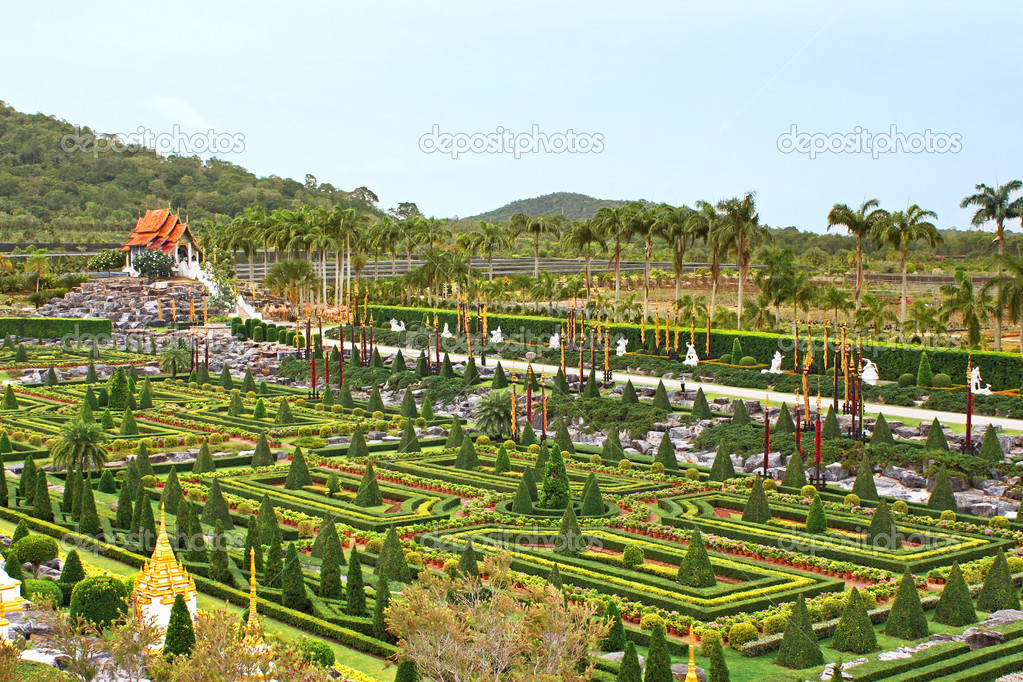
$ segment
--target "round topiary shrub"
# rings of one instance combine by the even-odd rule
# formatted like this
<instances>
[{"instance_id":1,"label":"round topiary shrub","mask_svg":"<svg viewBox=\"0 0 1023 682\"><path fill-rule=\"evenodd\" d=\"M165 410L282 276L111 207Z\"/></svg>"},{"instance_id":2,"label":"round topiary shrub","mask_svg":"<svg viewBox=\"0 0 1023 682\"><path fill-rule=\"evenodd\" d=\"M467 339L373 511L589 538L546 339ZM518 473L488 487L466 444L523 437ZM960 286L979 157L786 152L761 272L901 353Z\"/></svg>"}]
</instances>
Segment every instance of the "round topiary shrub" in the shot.
<instances>
[{"instance_id":1,"label":"round topiary shrub","mask_svg":"<svg viewBox=\"0 0 1023 682\"><path fill-rule=\"evenodd\" d=\"M366 411L362 408L357 407L352 410L352 414L357 420L363 417Z\"/></svg>"},{"instance_id":2,"label":"round topiary shrub","mask_svg":"<svg viewBox=\"0 0 1023 682\"><path fill-rule=\"evenodd\" d=\"M686 480L697 482L701 480L701 472L696 468L690 468L686 470Z\"/></svg>"},{"instance_id":3,"label":"round topiary shrub","mask_svg":"<svg viewBox=\"0 0 1023 682\"><path fill-rule=\"evenodd\" d=\"M639 545L635 543L628 543L623 550L623 564L629 568L634 568L643 564L645 560L645 554L643 548Z\"/></svg>"},{"instance_id":4,"label":"round topiary shrub","mask_svg":"<svg viewBox=\"0 0 1023 682\"><path fill-rule=\"evenodd\" d=\"M294 401L294 403L295 407L299 408L303 408L307 406L307 402L304 398L300 398Z\"/></svg>"},{"instance_id":5,"label":"round topiary shrub","mask_svg":"<svg viewBox=\"0 0 1023 682\"><path fill-rule=\"evenodd\" d=\"M80 617L98 627L103 628L118 620L127 612L126 598L127 592L124 582L111 576L92 576L79 581L73 590L70 602L69 614L72 618Z\"/></svg>"},{"instance_id":6,"label":"round topiary shrub","mask_svg":"<svg viewBox=\"0 0 1023 682\"><path fill-rule=\"evenodd\" d=\"M34 446L38 446L42 444L42 437L37 434L31 434L28 439L29 444Z\"/></svg>"},{"instance_id":7,"label":"round topiary shrub","mask_svg":"<svg viewBox=\"0 0 1023 682\"><path fill-rule=\"evenodd\" d=\"M213 433L208 436L207 440L210 445L221 445L224 441L224 436L219 433Z\"/></svg>"},{"instance_id":8,"label":"round topiary shrub","mask_svg":"<svg viewBox=\"0 0 1023 682\"><path fill-rule=\"evenodd\" d=\"M312 435L312 428L307 425L303 425L298 428L298 437L307 437Z\"/></svg>"},{"instance_id":9,"label":"round topiary shrub","mask_svg":"<svg viewBox=\"0 0 1023 682\"><path fill-rule=\"evenodd\" d=\"M336 405L331 406L331 412L337 414L343 414L344 408L345 407L339 404L334 404Z\"/></svg>"},{"instance_id":10,"label":"round topiary shrub","mask_svg":"<svg viewBox=\"0 0 1023 682\"><path fill-rule=\"evenodd\" d=\"M732 358L731 354L724 354L719 358L719 362L726 364L731 364L732 362Z\"/></svg>"},{"instance_id":11,"label":"round topiary shrub","mask_svg":"<svg viewBox=\"0 0 1023 682\"><path fill-rule=\"evenodd\" d=\"M602 465L602 459L600 455L596 453L590 456L589 461L591 465L598 466Z\"/></svg>"},{"instance_id":12,"label":"round topiary shrub","mask_svg":"<svg viewBox=\"0 0 1023 682\"><path fill-rule=\"evenodd\" d=\"M200 387L198 383L194 381L190 381L187 386L191 389L196 390Z\"/></svg>"},{"instance_id":13,"label":"round topiary shrub","mask_svg":"<svg viewBox=\"0 0 1023 682\"><path fill-rule=\"evenodd\" d=\"M252 502L248 501L244 501L237 506L237 510L239 514L246 515L250 515L254 513L255 507Z\"/></svg>"},{"instance_id":14,"label":"round topiary shrub","mask_svg":"<svg viewBox=\"0 0 1023 682\"><path fill-rule=\"evenodd\" d=\"M302 653L304 660L310 662L318 664L326 668L332 667L335 662L335 655L331 647L327 644L318 640L302 637L299 641L299 647Z\"/></svg>"},{"instance_id":15,"label":"round topiary shrub","mask_svg":"<svg viewBox=\"0 0 1023 682\"><path fill-rule=\"evenodd\" d=\"M188 434L185 438L184 444L190 447L198 445L203 441L200 436L196 434Z\"/></svg>"},{"instance_id":16,"label":"round topiary shrub","mask_svg":"<svg viewBox=\"0 0 1023 682\"><path fill-rule=\"evenodd\" d=\"M173 435L168 436L164 437L163 442L164 447L170 448L177 447L179 443L177 436Z\"/></svg>"},{"instance_id":17,"label":"round topiary shrub","mask_svg":"<svg viewBox=\"0 0 1023 682\"><path fill-rule=\"evenodd\" d=\"M800 492L802 498L812 501L814 497L818 494L816 488L809 484L802 487Z\"/></svg>"},{"instance_id":18,"label":"round topiary shrub","mask_svg":"<svg viewBox=\"0 0 1023 682\"><path fill-rule=\"evenodd\" d=\"M333 436L333 431L329 425L324 425L320 427L318 433L319 437L323 438L327 438Z\"/></svg>"},{"instance_id":19,"label":"round topiary shrub","mask_svg":"<svg viewBox=\"0 0 1023 682\"><path fill-rule=\"evenodd\" d=\"M891 507L892 513L905 514L909 512L909 508L907 503L903 500L896 500Z\"/></svg>"},{"instance_id":20,"label":"round topiary shrub","mask_svg":"<svg viewBox=\"0 0 1023 682\"><path fill-rule=\"evenodd\" d=\"M540 446L534 443L528 446L527 451L533 455L537 455L540 451Z\"/></svg>"},{"instance_id":21,"label":"round topiary shrub","mask_svg":"<svg viewBox=\"0 0 1023 682\"><path fill-rule=\"evenodd\" d=\"M737 623L731 627L728 633L729 646L736 650L741 649L742 645L760 638L759 637L756 627L749 623Z\"/></svg>"},{"instance_id":22,"label":"round topiary shrub","mask_svg":"<svg viewBox=\"0 0 1023 682\"><path fill-rule=\"evenodd\" d=\"M372 419L376 421L384 420L385 416L383 412L378 410L379 411L374 411L371 416Z\"/></svg>"},{"instance_id":23,"label":"round topiary shrub","mask_svg":"<svg viewBox=\"0 0 1023 682\"><path fill-rule=\"evenodd\" d=\"M201 387L203 391L208 392L212 392L213 390L213 385L208 382L204 382Z\"/></svg>"},{"instance_id":24,"label":"round topiary shrub","mask_svg":"<svg viewBox=\"0 0 1023 682\"><path fill-rule=\"evenodd\" d=\"M390 425L390 422L383 420L378 420L374 422L374 426L375 430L380 431L386 431Z\"/></svg>"},{"instance_id":25,"label":"round topiary shrub","mask_svg":"<svg viewBox=\"0 0 1023 682\"><path fill-rule=\"evenodd\" d=\"M325 407L322 403L315 403L313 407L314 411L324 411Z\"/></svg>"},{"instance_id":26,"label":"round topiary shrub","mask_svg":"<svg viewBox=\"0 0 1023 682\"><path fill-rule=\"evenodd\" d=\"M763 626L763 633L765 636L772 635L784 632L787 625L787 619L785 615L781 614L775 614L764 619Z\"/></svg>"},{"instance_id":27,"label":"round topiary shrub","mask_svg":"<svg viewBox=\"0 0 1023 682\"><path fill-rule=\"evenodd\" d=\"M647 613L642 616L640 623L641 630L653 630L655 626L659 626L663 628L665 625L665 621L659 614L653 613Z\"/></svg>"},{"instance_id":28,"label":"round topiary shrub","mask_svg":"<svg viewBox=\"0 0 1023 682\"><path fill-rule=\"evenodd\" d=\"M40 602L44 601L59 606L63 603L63 593L59 585L54 581L50 579L42 579L40 580L30 579L25 580L24 594L25 598L36 602Z\"/></svg>"},{"instance_id":29,"label":"round topiary shrub","mask_svg":"<svg viewBox=\"0 0 1023 682\"><path fill-rule=\"evenodd\" d=\"M956 513L951 510L945 510L941 512L940 519L943 521L955 521L957 517Z\"/></svg>"},{"instance_id":30,"label":"round topiary shrub","mask_svg":"<svg viewBox=\"0 0 1023 682\"><path fill-rule=\"evenodd\" d=\"M654 462L650 468L650 474L659 474L663 473L665 469L663 463L659 462Z\"/></svg>"},{"instance_id":31,"label":"round topiary shrub","mask_svg":"<svg viewBox=\"0 0 1023 682\"><path fill-rule=\"evenodd\" d=\"M765 491L773 491L777 489L778 485L774 479L770 478L763 479L763 487Z\"/></svg>"},{"instance_id":32,"label":"round topiary shrub","mask_svg":"<svg viewBox=\"0 0 1023 682\"><path fill-rule=\"evenodd\" d=\"M932 385L936 388L949 388L952 386L951 377L947 374L943 373L933 374Z\"/></svg>"},{"instance_id":33,"label":"round topiary shrub","mask_svg":"<svg viewBox=\"0 0 1023 682\"><path fill-rule=\"evenodd\" d=\"M455 559L450 559L445 561L442 569L445 574L452 578L457 578L458 572L458 566L459 562Z\"/></svg>"},{"instance_id":34,"label":"round topiary shrub","mask_svg":"<svg viewBox=\"0 0 1023 682\"><path fill-rule=\"evenodd\" d=\"M908 373L904 373L898 377L897 382L899 387L911 387L916 385L916 378L914 374Z\"/></svg>"},{"instance_id":35,"label":"round topiary shrub","mask_svg":"<svg viewBox=\"0 0 1023 682\"><path fill-rule=\"evenodd\" d=\"M858 495L853 493L847 494L844 499L844 505L855 507L860 505L860 499Z\"/></svg>"},{"instance_id":36,"label":"round topiary shrub","mask_svg":"<svg viewBox=\"0 0 1023 682\"><path fill-rule=\"evenodd\" d=\"M365 546L365 551L371 553L378 554L382 548L382 540L374 538L368 541Z\"/></svg>"},{"instance_id":37,"label":"round topiary shrub","mask_svg":"<svg viewBox=\"0 0 1023 682\"><path fill-rule=\"evenodd\" d=\"M414 421L415 428L424 429L427 425L427 420L422 417L417 417Z\"/></svg>"},{"instance_id":38,"label":"round topiary shrub","mask_svg":"<svg viewBox=\"0 0 1023 682\"><path fill-rule=\"evenodd\" d=\"M485 435L481 435L476 438L475 445L478 446L489 446L491 442L490 437Z\"/></svg>"},{"instance_id":39,"label":"round topiary shrub","mask_svg":"<svg viewBox=\"0 0 1023 682\"><path fill-rule=\"evenodd\" d=\"M298 523L297 530L298 536L303 539L312 538L314 535L314 527L312 521L304 520Z\"/></svg>"},{"instance_id":40,"label":"round topiary shrub","mask_svg":"<svg viewBox=\"0 0 1023 682\"><path fill-rule=\"evenodd\" d=\"M757 360L751 356L743 356L739 362L739 365L745 367L754 366L758 364Z\"/></svg>"},{"instance_id":41,"label":"round topiary shrub","mask_svg":"<svg viewBox=\"0 0 1023 682\"><path fill-rule=\"evenodd\" d=\"M633 469L633 463L627 459L623 459L619 461L617 466L619 470L626 471Z\"/></svg>"},{"instance_id":42,"label":"round topiary shrub","mask_svg":"<svg viewBox=\"0 0 1023 682\"><path fill-rule=\"evenodd\" d=\"M425 565L425 561L422 555L418 552L407 552L405 555L406 563L410 566L417 567L421 567Z\"/></svg>"},{"instance_id":43,"label":"round topiary shrub","mask_svg":"<svg viewBox=\"0 0 1023 682\"><path fill-rule=\"evenodd\" d=\"M996 529L1008 529L1010 525L1009 521L1006 517L1002 516L993 516L989 521L989 527Z\"/></svg>"},{"instance_id":44,"label":"round topiary shrub","mask_svg":"<svg viewBox=\"0 0 1023 682\"><path fill-rule=\"evenodd\" d=\"M338 426L337 431L338 435L343 436L350 436L352 432L352 427L348 424L342 424Z\"/></svg>"},{"instance_id":45,"label":"round topiary shrub","mask_svg":"<svg viewBox=\"0 0 1023 682\"><path fill-rule=\"evenodd\" d=\"M146 488L155 488L158 483L157 477L153 475L146 475L141 478L141 484Z\"/></svg>"},{"instance_id":46,"label":"round topiary shrub","mask_svg":"<svg viewBox=\"0 0 1023 682\"><path fill-rule=\"evenodd\" d=\"M257 396L255 391L254 391L249 390L245 395L246 399L255 399Z\"/></svg>"}]
</instances>

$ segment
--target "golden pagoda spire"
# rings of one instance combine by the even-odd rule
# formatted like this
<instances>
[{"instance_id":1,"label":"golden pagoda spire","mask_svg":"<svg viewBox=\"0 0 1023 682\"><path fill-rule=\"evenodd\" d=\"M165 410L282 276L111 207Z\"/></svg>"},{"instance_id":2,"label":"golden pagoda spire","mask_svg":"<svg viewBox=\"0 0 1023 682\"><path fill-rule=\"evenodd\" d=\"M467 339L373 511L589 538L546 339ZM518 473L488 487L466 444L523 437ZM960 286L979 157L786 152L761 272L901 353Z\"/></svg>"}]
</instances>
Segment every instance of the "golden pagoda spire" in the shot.
<instances>
[{"instance_id":1,"label":"golden pagoda spire","mask_svg":"<svg viewBox=\"0 0 1023 682\"><path fill-rule=\"evenodd\" d=\"M167 533L165 507L161 502L160 517L160 526L152 556L145 564L135 582L134 597L136 615L143 616L145 607L158 603L168 606L173 603L174 597L181 593L187 601L195 599L196 591L194 582L175 556Z\"/></svg>"},{"instance_id":2,"label":"golden pagoda spire","mask_svg":"<svg viewBox=\"0 0 1023 682\"><path fill-rule=\"evenodd\" d=\"M168 560L172 562L176 561L175 556L169 542L169 538L166 528L166 519L164 503L161 501L160 510L160 525L156 540L155 548L151 560L152 564Z\"/></svg>"},{"instance_id":3,"label":"golden pagoda spire","mask_svg":"<svg viewBox=\"0 0 1023 682\"><path fill-rule=\"evenodd\" d=\"M689 664L685 682L698 682L698 677L696 672L696 668L694 654L694 636L692 623L689 627Z\"/></svg>"},{"instance_id":4,"label":"golden pagoda spire","mask_svg":"<svg viewBox=\"0 0 1023 682\"><path fill-rule=\"evenodd\" d=\"M248 617L245 628L245 637L261 641L260 628L257 615L257 593L256 572L254 554L254 548L250 548L250 593Z\"/></svg>"}]
</instances>

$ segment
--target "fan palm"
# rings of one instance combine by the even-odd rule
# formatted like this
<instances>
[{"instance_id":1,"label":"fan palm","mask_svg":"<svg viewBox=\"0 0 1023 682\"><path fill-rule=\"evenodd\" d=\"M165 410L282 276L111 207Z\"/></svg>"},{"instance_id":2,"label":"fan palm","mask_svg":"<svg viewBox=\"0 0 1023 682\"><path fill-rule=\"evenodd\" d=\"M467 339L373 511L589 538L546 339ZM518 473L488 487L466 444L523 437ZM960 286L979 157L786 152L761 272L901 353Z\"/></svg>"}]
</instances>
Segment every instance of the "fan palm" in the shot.
<instances>
[{"instance_id":1,"label":"fan palm","mask_svg":"<svg viewBox=\"0 0 1023 682\"><path fill-rule=\"evenodd\" d=\"M846 204L835 204L828 215L828 229L837 226L843 226L856 240L855 262L856 266L856 282L854 296L854 303L858 308L861 298L864 278L863 265L863 239L867 238L880 222L887 218L888 213L879 207L879 202L876 198L862 202L858 210L854 211Z\"/></svg>"},{"instance_id":2,"label":"fan palm","mask_svg":"<svg viewBox=\"0 0 1023 682\"><path fill-rule=\"evenodd\" d=\"M36 292L40 292L40 287L42 280L51 273L51 266L49 260L44 253L34 253L27 258L23 266L23 270L26 276L34 278Z\"/></svg>"},{"instance_id":3,"label":"fan palm","mask_svg":"<svg viewBox=\"0 0 1023 682\"><path fill-rule=\"evenodd\" d=\"M962 320L966 329L968 342L971 348L978 348L981 338L981 325L994 311L993 301L985 290L975 291L972 278L962 269L957 269L954 275L954 283L941 285L938 290L944 298L939 311L941 319L946 321L958 315Z\"/></svg>"},{"instance_id":4,"label":"fan palm","mask_svg":"<svg viewBox=\"0 0 1023 682\"><path fill-rule=\"evenodd\" d=\"M913 204L904 211L898 211L882 218L874 225L873 239L880 244L888 244L899 253L902 273L901 288L901 309L899 321L904 323L907 313L907 301L906 292L908 251L913 244L919 241L925 241L930 247L942 242L942 238L934 224L929 220L937 218L937 214Z\"/></svg>"},{"instance_id":5,"label":"fan palm","mask_svg":"<svg viewBox=\"0 0 1023 682\"><path fill-rule=\"evenodd\" d=\"M190 352L184 346L177 344L172 344L162 352L160 356L159 365L162 372L171 373L172 379L176 379L176 374L179 369L183 370L191 364Z\"/></svg>"},{"instance_id":6,"label":"fan palm","mask_svg":"<svg viewBox=\"0 0 1023 682\"><path fill-rule=\"evenodd\" d=\"M1011 195L1023 188L1023 181L1016 179L999 186L990 187L982 183L974 186L977 192L964 198L960 203L961 208L975 207L976 209L971 221L974 226L979 227L993 220L996 225L996 240L998 257L1004 255L1005 238L1004 233L1004 223L1006 219L1023 218L1023 196L1012 200ZM1000 282L996 296L999 306L995 311L995 351L1001 351L1001 344L1003 309L1000 304L1002 300L1002 285ZM1002 264L999 260L997 278L1001 283Z\"/></svg>"},{"instance_id":7,"label":"fan palm","mask_svg":"<svg viewBox=\"0 0 1023 682\"><path fill-rule=\"evenodd\" d=\"M288 259L274 265L264 280L264 285L276 293L285 295L291 305L297 305L303 292L313 289L318 285L319 281L310 262L303 259Z\"/></svg>"},{"instance_id":8,"label":"fan palm","mask_svg":"<svg viewBox=\"0 0 1023 682\"><path fill-rule=\"evenodd\" d=\"M511 414L512 408L509 390L497 390L488 392L481 397L474 410L475 425L482 433L496 439L501 439L506 434L511 434Z\"/></svg>"},{"instance_id":9,"label":"fan palm","mask_svg":"<svg viewBox=\"0 0 1023 682\"><path fill-rule=\"evenodd\" d=\"M54 466L61 468L77 467L82 471L87 471L91 468L100 469L105 465L107 458L104 443L108 440L108 436L100 424L93 422L89 423L77 418L69 421L62 427L50 451Z\"/></svg>"},{"instance_id":10,"label":"fan palm","mask_svg":"<svg viewBox=\"0 0 1023 682\"><path fill-rule=\"evenodd\" d=\"M675 278L675 299L679 298L683 268L685 263L685 255L688 248L694 243L696 239L705 238L707 225L698 212L687 206L675 207L662 203L656 210L656 219L655 230L667 242L672 254L672 262Z\"/></svg>"},{"instance_id":11,"label":"fan palm","mask_svg":"<svg viewBox=\"0 0 1023 682\"><path fill-rule=\"evenodd\" d=\"M1011 322L1020 324L1020 352L1023 353L1023 257L1015 257L1002 255L998 257L1000 273L994 278L985 283L982 292L987 293L993 288L997 289L996 302L999 308L1008 308Z\"/></svg>"}]
</instances>

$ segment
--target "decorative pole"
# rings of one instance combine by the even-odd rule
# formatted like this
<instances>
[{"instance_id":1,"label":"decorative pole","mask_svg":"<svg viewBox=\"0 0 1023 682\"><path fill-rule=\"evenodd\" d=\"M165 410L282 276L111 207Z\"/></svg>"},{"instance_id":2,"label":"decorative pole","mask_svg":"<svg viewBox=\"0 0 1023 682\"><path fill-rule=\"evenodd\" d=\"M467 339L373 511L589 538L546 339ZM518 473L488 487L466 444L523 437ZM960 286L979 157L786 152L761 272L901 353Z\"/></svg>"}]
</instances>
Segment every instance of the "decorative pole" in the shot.
<instances>
[{"instance_id":1,"label":"decorative pole","mask_svg":"<svg viewBox=\"0 0 1023 682\"><path fill-rule=\"evenodd\" d=\"M710 350L711 338L711 316L712 312L708 308L707 317L706 346L706 356L709 360L711 356Z\"/></svg>"},{"instance_id":2,"label":"decorative pole","mask_svg":"<svg viewBox=\"0 0 1023 682\"><path fill-rule=\"evenodd\" d=\"M821 471L822 432L822 426L820 416L820 396L818 391L817 408L817 412L815 424L815 485L819 490L823 490L826 486Z\"/></svg>"},{"instance_id":3,"label":"decorative pole","mask_svg":"<svg viewBox=\"0 0 1023 682\"><path fill-rule=\"evenodd\" d=\"M315 356L310 357L311 365L311 381L310 394L311 398L316 399L316 391L317 377L316 373L317 365Z\"/></svg>"},{"instance_id":4,"label":"decorative pole","mask_svg":"<svg viewBox=\"0 0 1023 682\"><path fill-rule=\"evenodd\" d=\"M209 368L209 346L208 329L206 329L205 340L205 351L204 360L207 371Z\"/></svg>"},{"instance_id":5,"label":"decorative pole","mask_svg":"<svg viewBox=\"0 0 1023 682\"><path fill-rule=\"evenodd\" d=\"M861 369L862 367L862 341L859 333L857 337L858 352L856 369L856 373L858 386L858 407L857 411L859 416L859 425L857 431L857 440L863 440L863 426L864 408L863 391L864 387Z\"/></svg>"},{"instance_id":6,"label":"decorative pole","mask_svg":"<svg viewBox=\"0 0 1023 682\"><path fill-rule=\"evenodd\" d=\"M766 479L768 475L769 461L770 439L769 405L769 397L765 396L765 421L764 444L763 476Z\"/></svg>"},{"instance_id":7,"label":"decorative pole","mask_svg":"<svg viewBox=\"0 0 1023 682\"><path fill-rule=\"evenodd\" d=\"M343 363L344 359L343 334L342 335L341 350L339 354L339 360L338 374L339 376L338 385L339 393L344 383L344 378Z\"/></svg>"},{"instance_id":8,"label":"decorative pole","mask_svg":"<svg viewBox=\"0 0 1023 682\"><path fill-rule=\"evenodd\" d=\"M178 329L176 307L176 298L172 297L171 301L172 305L172 321L175 330Z\"/></svg>"},{"instance_id":9,"label":"decorative pole","mask_svg":"<svg viewBox=\"0 0 1023 682\"><path fill-rule=\"evenodd\" d=\"M689 662L685 679L685 682L698 682L698 677L695 662L695 649L693 629L693 625L689 624L689 640L688 644L689 656Z\"/></svg>"},{"instance_id":10,"label":"decorative pole","mask_svg":"<svg viewBox=\"0 0 1023 682\"><path fill-rule=\"evenodd\" d=\"M526 401L527 421L532 429L532 382L534 374L530 363L527 367L526 378Z\"/></svg>"},{"instance_id":11,"label":"decorative pole","mask_svg":"<svg viewBox=\"0 0 1023 682\"><path fill-rule=\"evenodd\" d=\"M584 379L584 353L585 337L580 333L578 346L579 348L579 391L582 392Z\"/></svg>"},{"instance_id":12,"label":"decorative pole","mask_svg":"<svg viewBox=\"0 0 1023 682\"><path fill-rule=\"evenodd\" d=\"M563 376L566 374L565 344L568 342L568 338L563 338L559 340L560 354L560 365Z\"/></svg>"},{"instance_id":13,"label":"decorative pole","mask_svg":"<svg viewBox=\"0 0 1023 682\"><path fill-rule=\"evenodd\" d=\"M590 333L590 360L591 368L595 368L595 364L594 357L595 348L594 331L591 326Z\"/></svg>"},{"instance_id":14,"label":"decorative pole","mask_svg":"<svg viewBox=\"0 0 1023 682\"><path fill-rule=\"evenodd\" d=\"M546 440L547 424L547 395L545 391L545 384L546 380L542 372L540 377L541 391L541 399L542 421L542 427L541 444Z\"/></svg>"},{"instance_id":15,"label":"decorative pole","mask_svg":"<svg viewBox=\"0 0 1023 682\"><path fill-rule=\"evenodd\" d=\"M801 411L799 403L800 396L797 390L796 397L795 426L795 438L797 450L802 457L801 438Z\"/></svg>"},{"instance_id":16,"label":"decorative pole","mask_svg":"<svg viewBox=\"0 0 1023 682\"><path fill-rule=\"evenodd\" d=\"M844 393L843 412L848 414L849 408L849 370L847 336L847 327L844 323L842 326L842 340L841 344L842 354L842 363L844 382Z\"/></svg>"},{"instance_id":17,"label":"decorative pole","mask_svg":"<svg viewBox=\"0 0 1023 682\"><path fill-rule=\"evenodd\" d=\"M794 367L799 367L799 337L798 320L797 318L795 323L794 346ZM732 362L735 364L738 362L733 358Z\"/></svg>"},{"instance_id":18,"label":"decorative pole","mask_svg":"<svg viewBox=\"0 0 1023 682\"><path fill-rule=\"evenodd\" d=\"M610 353L609 324L608 326L606 323L604 333L604 368L605 382L611 382Z\"/></svg>"},{"instance_id":19,"label":"decorative pole","mask_svg":"<svg viewBox=\"0 0 1023 682\"><path fill-rule=\"evenodd\" d=\"M512 437L518 444L519 438L517 424L517 399L515 387L516 383L516 376L513 369L511 372L511 423Z\"/></svg>"},{"instance_id":20,"label":"decorative pole","mask_svg":"<svg viewBox=\"0 0 1023 682\"><path fill-rule=\"evenodd\" d=\"M834 351L834 360L833 364L834 372L833 403L833 409L837 415L839 408L838 399L839 401L839 349L836 347Z\"/></svg>"}]
</instances>

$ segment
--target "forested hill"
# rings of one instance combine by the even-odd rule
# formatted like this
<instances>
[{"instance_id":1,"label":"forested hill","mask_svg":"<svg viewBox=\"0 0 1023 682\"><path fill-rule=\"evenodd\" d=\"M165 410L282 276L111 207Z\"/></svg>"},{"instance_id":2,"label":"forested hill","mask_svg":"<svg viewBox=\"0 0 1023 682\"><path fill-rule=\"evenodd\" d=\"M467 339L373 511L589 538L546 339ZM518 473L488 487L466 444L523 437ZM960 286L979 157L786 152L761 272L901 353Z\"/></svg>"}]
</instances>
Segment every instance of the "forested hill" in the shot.
<instances>
[{"instance_id":1,"label":"forested hill","mask_svg":"<svg viewBox=\"0 0 1023 682\"><path fill-rule=\"evenodd\" d=\"M229 217L252 205L261 205L267 209L348 203L360 210L380 215L375 194L363 187L348 193L307 175L305 182L274 176L259 178L242 167L222 160L180 156L164 156L143 147L123 147L94 153L75 148L75 141L103 135L84 126L76 131L75 126L47 115L20 113L0 100L0 240L118 241L128 233L142 210L169 206L184 213L194 226L218 214Z\"/></svg>"},{"instance_id":2,"label":"forested hill","mask_svg":"<svg viewBox=\"0 0 1023 682\"><path fill-rule=\"evenodd\" d=\"M602 207L623 205L628 202L624 200L604 200L577 193L559 192L528 199L517 200L497 209L471 217L470 219L480 219L490 222L505 220L518 213L531 216L560 214L571 220L581 220L590 218Z\"/></svg>"}]
</instances>

